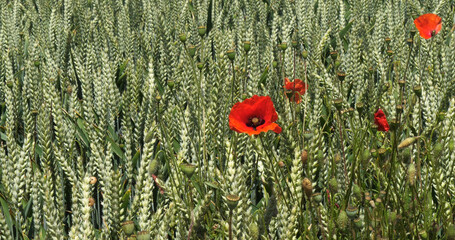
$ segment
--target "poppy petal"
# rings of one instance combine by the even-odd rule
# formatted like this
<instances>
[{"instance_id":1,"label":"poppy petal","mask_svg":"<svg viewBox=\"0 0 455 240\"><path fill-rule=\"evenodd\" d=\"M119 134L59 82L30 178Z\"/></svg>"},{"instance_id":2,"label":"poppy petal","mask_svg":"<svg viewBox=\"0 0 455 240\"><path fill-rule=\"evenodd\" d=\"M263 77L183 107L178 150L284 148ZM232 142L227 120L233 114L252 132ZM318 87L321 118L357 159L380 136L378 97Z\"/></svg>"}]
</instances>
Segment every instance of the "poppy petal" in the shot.
<instances>
[{"instance_id":1,"label":"poppy petal","mask_svg":"<svg viewBox=\"0 0 455 240\"><path fill-rule=\"evenodd\" d=\"M246 99L242 102L238 102L233 106L229 115L229 125L230 129L236 131L240 133L246 133L250 135L254 135L271 130L279 134L283 130L275 122L278 118L278 116L273 105L272 99L268 96L260 96L254 95L252 98ZM253 118L259 118L262 122L254 127L251 122Z\"/></svg>"},{"instance_id":2,"label":"poppy petal","mask_svg":"<svg viewBox=\"0 0 455 240\"><path fill-rule=\"evenodd\" d=\"M420 16L414 20L414 22L420 34L420 36L424 38L424 39L428 39L432 37L433 35L433 31L436 35L442 28L442 19L438 15L430 13L428 13Z\"/></svg>"}]
</instances>

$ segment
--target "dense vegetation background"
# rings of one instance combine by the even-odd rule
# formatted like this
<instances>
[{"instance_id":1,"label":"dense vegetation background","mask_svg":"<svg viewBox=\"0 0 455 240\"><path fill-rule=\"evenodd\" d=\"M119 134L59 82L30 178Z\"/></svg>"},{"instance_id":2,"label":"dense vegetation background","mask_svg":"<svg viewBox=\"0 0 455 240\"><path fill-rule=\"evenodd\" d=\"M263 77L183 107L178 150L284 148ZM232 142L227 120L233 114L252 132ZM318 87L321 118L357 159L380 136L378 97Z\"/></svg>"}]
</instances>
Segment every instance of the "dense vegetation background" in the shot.
<instances>
[{"instance_id":1,"label":"dense vegetation background","mask_svg":"<svg viewBox=\"0 0 455 240\"><path fill-rule=\"evenodd\" d=\"M454 214L455 65L454 2L449 0L402 0L386 1L364 0L152 0L133 1L65 0L0 0L0 138L0 239L135 239L170 239L455 239ZM277 122L283 129L281 133L270 132L255 136L230 130L228 117L233 104L255 95L270 96L279 117ZM415 18L430 11L442 17L442 30L430 39L421 39L413 23ZM302 80L308 87L300 103L290 102L283 88L285 78ZM379 108L384 111L390 125L390 131L378 131L373 115Z\"/></svg>"}]
</instances>

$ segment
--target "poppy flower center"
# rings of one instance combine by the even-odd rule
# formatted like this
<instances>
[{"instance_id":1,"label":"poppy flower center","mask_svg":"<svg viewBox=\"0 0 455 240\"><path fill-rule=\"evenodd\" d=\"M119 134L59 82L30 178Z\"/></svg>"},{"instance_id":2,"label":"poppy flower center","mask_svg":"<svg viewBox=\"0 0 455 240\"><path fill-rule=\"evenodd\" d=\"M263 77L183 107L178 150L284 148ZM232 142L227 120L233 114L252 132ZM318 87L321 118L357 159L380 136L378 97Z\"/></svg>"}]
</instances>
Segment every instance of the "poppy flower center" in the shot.
<instances>
[{"instance_id":1,"label":"poppy flower center","mask_svg":"<svg viewBox=\"0 0 455 240\"><path fill-rule=\"evenodd\" d=\"M265 120L262 119L258 117L254 116L254 117L249 118L248 122L245 124L249 127L251 127L255 130L257 129L255 128L265 123Z\"/></svg>"}]
</instances>

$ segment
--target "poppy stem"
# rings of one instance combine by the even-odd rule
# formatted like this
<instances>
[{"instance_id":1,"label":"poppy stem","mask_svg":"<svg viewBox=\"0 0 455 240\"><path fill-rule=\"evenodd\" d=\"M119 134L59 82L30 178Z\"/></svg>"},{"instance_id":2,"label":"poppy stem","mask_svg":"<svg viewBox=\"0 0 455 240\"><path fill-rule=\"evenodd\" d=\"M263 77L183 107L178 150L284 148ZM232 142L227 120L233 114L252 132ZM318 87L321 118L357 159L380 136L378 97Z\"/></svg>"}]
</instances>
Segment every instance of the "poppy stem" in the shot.
<instances>
[{"instance_id":1,"label":"poppy stem","mask_svg":"<svg viewBox=\"0 0 455 240\"><path fill-rule=\"evenodd\" d=\"M234 64L232 60L231 62L231 68L233 75L231 85L231 105L235 104L234 103L234 95L235 89L234 91L235 85L235 73Z\"/></svg>"},{"instance_id":2,"label":"poppy stem","mask_svg":"<svg viewBox=\"0 0 455 240\"><path fill-rule=\"evenodd\" d=\"M271 159L269 154L267 154L267 149L263 141L262 136L263 135L259 135L259 140L260 138L261 145L264 151L266 156L269 161L270 167L274 176L274 178L277 184L280 191L282 197L286 205L289 209L293 209L292 208L285 197L284 192L281 185L278 181L279 181L278 175L276 171L275 166L273 163L272 159Z\"/></svg>"}]
</instances>

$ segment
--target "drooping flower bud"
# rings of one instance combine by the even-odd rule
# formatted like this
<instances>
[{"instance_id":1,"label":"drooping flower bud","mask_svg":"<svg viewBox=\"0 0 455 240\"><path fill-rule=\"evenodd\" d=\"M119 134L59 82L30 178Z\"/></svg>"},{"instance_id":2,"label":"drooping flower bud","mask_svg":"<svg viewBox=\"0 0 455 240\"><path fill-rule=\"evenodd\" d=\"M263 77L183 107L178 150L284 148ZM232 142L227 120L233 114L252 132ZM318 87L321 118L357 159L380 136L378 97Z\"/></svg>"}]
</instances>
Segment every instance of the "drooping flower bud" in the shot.
<instances>
[{"instance_id":1,"label":"drooping flower bud","mask_svg":"<svg viewBox=\"0 0 455 240\"><path fill-rule=\"evenodd\" d=\"M338 190L338 183L335 177L334 177L330 179L328 183L329 185L329 190L334 193L336 193Z\"/></svg>"},{"instance_id":2,"label":"drooping flower bud","mask_svg":"<svg viewBox=\"0 0 455 240\"><path fill-rule=\"evenodd\" d=\"M302 182L302 186L307 197L310 198L312 194L313 189L311 181L307 178L303 178L305 179Z\"/></svg>"},{"instance_id":3,"label":"drooping flower bud","mask_svg":"<svg viewBox=\"0 0 455 240\"><path fill-rule=\"evenodd\" d=\"M347 215L346 211L340 211L340 212L337 219L337 224L342 231L346 230L347 225L349 220Z\"/></svg>"},{"instance_id":4,"label":"drooping flower bud","mask_svg":"<svg viewBox=\"0 0 455 240\"><path fill-rule=\"evenodd\" d=\"M407 174L408 172L408 181L411 186L413 186L415 184L416 170L415 166L412 162L410 165L409 163Z\"/></svg>"},{"instance_id":5,"label":"drooping flower bud","mask_svg":"<svg viewBox=\"0 0 455 240\"><path fill-rule=\"evenodd\" d=\"M413 144L419 137L409 137L407 138L401 142L398 146L399 149L402 149L407 147Z\"/></svg>"},{"instance_id":6,"label":"drooping flower bud","mask_svg":"<svg viewBox=\"0 0 455 240\"><path fill-rule=\"evenodd\" d=\"M308 152L305 150L303 150L301 154L301 160L303 165L306 165L308 158Z\"/></svg>"}]
</instances>

